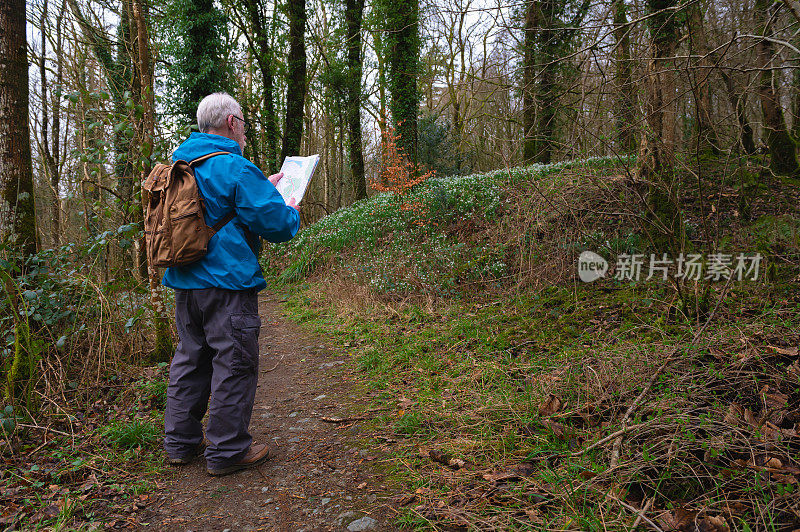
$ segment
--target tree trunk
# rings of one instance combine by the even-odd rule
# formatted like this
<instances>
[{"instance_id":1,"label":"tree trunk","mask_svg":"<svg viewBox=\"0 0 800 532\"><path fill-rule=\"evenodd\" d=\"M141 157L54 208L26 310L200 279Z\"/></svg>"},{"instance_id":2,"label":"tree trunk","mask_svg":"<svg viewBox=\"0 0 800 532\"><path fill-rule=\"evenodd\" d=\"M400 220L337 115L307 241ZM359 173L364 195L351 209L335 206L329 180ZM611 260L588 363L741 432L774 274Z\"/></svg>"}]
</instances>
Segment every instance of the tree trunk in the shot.
<instances>
[{"instance_id":1,"label":"tree trunk","mask_svg":"<svg viewBox=\"0 0 800 532\"><path fill-rule=\"evenodd\" d=\"M526 131L524 139L524 155L526 160L545 164L550 162L556 149L556 119L558 112L560 93L565 90L564 83L564 57L571 49L576 34L589 8L589 0L583 0L579 3L562 0L539 0L528 3L525 26L523 76L526 88L531 92L527 106L523 95L523 106L528 110L523 120ZM531 116L531 105L535 106L535 116ZM570 15L571 20L564 20ZM533 119L534 125L528 123Z\"/></svg>"},{"instance_id":2,"label":"tree trunk","mask_svg":"<svg viewBox=\"0 0 800 532\"><path fill-rule=\"evenodd\" d=\"M795 140L800 139L800 68L795 67L793 70L792 87L792 134ZM795 55L794 61L796 65L800 61L800 55ZM797 40L795 44L800 44Z\"/></svg>"},{"instance_id":3,"label":"tree trunk","mask_svg":"<svg viewBox=\"0 0 800 532\"><path fill-rule=\"evenodd\" d=\"M697 65L693 72L692 89L695 102L696 112L694 134L698 137L696 143L701 153L708 152L715 155L719 153L717 146L717 139L712 118L713 114L710 84L712 69L710 50L704 26L704 18L701 3L688 4L689 16L688 27L690 40L691 56L696 57Z\"/></svg>"},{"instance_id":4,"label":"tree trunk","mask_svg":"<svg viewBox=\"0 0 800 532\"><path fill-rule=\"evenodd\" d=\"M635 130L633 126L635 113L636 97L632 74L633 63L631 57L629 31L625 0L614 0L614 34L616 49L616 79L617 93L614 108L616 137L622 153L629 154L635 152L636 148Z\"/></svg>"},{"instance_id":5,"label":"tree trunk","mask_svg":"<svg viewBox=\"0 0 800 532\"><path fill-rule=\"evenodd\" d=\"M640 149L639 166L639 174L644 177L653 178L666 183L671 182L674 162L675 142L675 75L674 54L677 44L678 34L674 11L676 0L648 0L648 11L651 15L649 19L652 59L647 66L647 89L646 114L647 126Z\"/></svg>"},{"instance_id":6,"label":"tree trunk","mask_svg":"<svg viewBox=\"0 0 800 532\"><path fill-rule=\"evenodd\" d=\"M417 84L419 73L420 44L418 23L419 19L419 0L381 0L386 22L386 30L384 36L384 47L391 100L390 104L392 116L399 138L397 143L412 164L416 166L418 151L418 137L417 118L419 110L419 94Z\"/></svg>"},{"instance_id":7,"label":"tree trunk","mask_svg":"<svg viewBox=\"0 0 800 532\"><path fill-rule=\"evenodd\" d=\"M528 0L525 10L525 21L524 30L523 85L522 89L523 99L522 121L523 131L523 162L527 164L533 162L536 156L536 110L534 94L535 88L535 66L536 58L535 49L538 5L536 0Z\"/></svg>"},{"instance_id":8,"label":"tree trunk","mask_svg":"<svg viewBox=\"0 0 800 532\"><path fill-rule=\"evenodd\" d=\"M386 128L388 116L388 110L386 92L387 85L386 78L385 52L381 29L375 29L372 33L376 59L376 65L378 81L377 84L378 94L379 116L377 121L380 131L380 138L384 138L386 133Z\"/></svg>"},{"instance_id":9,"label":"tree trunk","mask_svg":"<svg viewBox=\"0 0 800 532\"><path fill-rule=\"evenodd\" d=\"M185 0L181 2L174 2L181 10L180 19L174 23L180 30L182 43L181 56L174 61L172 68L178 76L177 80L181 89L181 96L178 111L192 124L196 123L196 112L201 99L214 92L225 91L229 89L228 69L225 64L228 50L225 49L227 27L225 18L214 0Z\"/></svg>"},{"instance_id":10,"label":"tree trunk","mask_svg":"<svg viewBox=\"0 0 800 532\"><path fill-rule=\"evenodd\" d=\"M535 129L536 136L534 162L545 164L550 164L553 153L553 143L557 98L554 90L555 78L555 68L557 63L551 62L556 59L548 54L543 59L547 62L541 69L536 91L537 117ZM539 43L546 46L546 43Z\"/></svg>"},{"instance_id":11,"label":"tree trunk","mask_svg":"<svg viewBox=\"0 0 800 532\"><path fill-rule=\"evenodd\" d=\"M285 126L281 154L281 162L285 157L299 154L302 140L304 103L306 92L306 54L305 43L306 11L305 0L289 0L288 5L289 27L289 53L287 63L287 84Z\"/></svg>"},{"instance_id":12,"label":"tree trunk","mask_svg":"<svg viewBox=\"0 0 800 532\"><path fill-rule=\"evenodd\" d=\"M130 6L131 30L136 32L135 45L136 58L131 58L133 65L132 72L135 76L131 84L143 108L143 112L138 128L140 152L136 166L140 168L141 180L135 180L133 164L129 161L130 169L124 169L130 172L128 179L131 183L131 209L133 217L132 222L143 228L145 206L142 201L140 183L149 173L151 168L150 157L153 151L155 122L154 111L155 107L154 98L152 53L150 49L146 0L131 0ZM145 237L142 232L135 254L137 270L141 279L147 279L149 275L147 261ZM129 157L134 156L129 151Z\"/></svg>"},{"instance_id":13,"label":"tree trunk","mask_svg":"<svg viewBox=\"0 0 800 532\"><path fill-rule=\"evenodd\" d=\"M367 197L367 193L362 146L361 115L361 107L362 95L361 90L362 68L361 45L361 29L364 5L364 0L346 0L345 18L347 26L348 93L347 98L347 113L350 166L354 185L355 199L359 200Z\"/></svg>"},{"instance_id":14,"label":"tree trunk","mask_svg":"<svg viewBox=\"0 0 800 532\"><path fill-rule=\"evenodd\" d=\"M63 71L64 61L58 60L56 68L55 90L53 98L52 159L53 166L50 171L51 187L55 193L53 215L53 230L57 245L61 240L61 202L60 198L61 176L61 163L62 159L61 148L61 106L64 76ZM56 57L61 57L63 53L63 35L64 31L62 22L67 8L66 0L62 0L60 9L56 19Z\"/></svg>"},{"instance_id":15,"label":"tree trunk","mask_svg":"<svg viewBox=\"0 0 800 532\"><path fill-rule=\"evenodd\" d=\"M665 249L676 255L683 249L680 237L682 228L681 213L675 193L674 183L676 107L675 62L674 55L679 37L675 9L678 0L647 0L652 58L647 65L646 80L647 96L645 110L647 124L640 144L637 176L646 180L648 185L647 204L650 223L642 227L648 231L657 249Z\"/></svg>"},{"instance_id":16,"label":"tree trunk","mask_svg":"<svg viewBox=\"0 0 800 532\"><path fill-rule=\"evenodd\" d=\"M60 88L63 76L63 61L57 59L56 86L56 93L53 104L53 145L51 149L49 125L50 116L48 91L49 87L46 65L49 6L48 0L44 0L40 20L40 30L42 35L39 68L41 92L41 122L40 129L43 164L53 195L50 214L51 224L50 230L53 246L57 248L60 244L60 213L61 209L59 189L60 183L60 171L58 166L60 117L59 103L60 99ZM56 26L56 57L60 57L61 51L61 16L59 15Z\"/></svg>"},{"instance_id":17,"label":"tree trunk","mask_svg":"<svg viewBox=\"0 0 800 532\"><path fill-rule=\"evenodd\" d=\"M38 245L37 227L36 223L29 123L29 105L28 68L26 34L26 2L22 0L4 0L0 6L0 75L0 161L0 231L16 235L13 245L23 259L36 253Z\"/></svg>"},{"instance_id":18,"label":"tree trunk","mask_svg":"<svg viewBox=\"0 0 800 532\"><path fill-rule=\"evenodd\" d=\"M340 200L340 204L345 205L350 203L349 199L345 193L345 192L349 192L346 182L344 170L344 142L346 127L345 113L340 105L337 114L337 122L338 126L336 129L338 132L337 146L338 156L336 157L337 167L337 173L340 177L340 183L341 185L338 190Z\"/></svg>"},{"instance_id":19,"label":"tree trunk","mask_svg":"<svg viewBox=\"0 0 800 532\"><path fill-rule=\"evenodd\" d=\"M774 82L773 68L772 62L775 57L773 42L761 38L757 43L758 68L761 69L759 87L758 91L762 109L765 140L770 152L770 169L778 175L797 175L800 170L796 156L796 147L787 130L777 88ZM754 12L761 36L771 36L772 32L771 17L771 2L767 0L756 0Z\"/></svg>"},{"instance_id":20,"label":"tree trunk","mask_svg":"<svg viewBox=\"0 0 800 532\"><path fill-rule=\"evenodd\" d=\"M538 80L534 89L537 111L535 133L536 137L534 161L543 164L550 163L553 155L555 126L556 108L558 104L557 83L557 70L560 64L559 47L566 39L559 33L567 33L562 29L558 29L559 24L556 16L557 0L538 0L538 4L536 37L537 61L541 63L539 67Z\"/></svg>"},{"instance_id":21,"label":"tree trunk","mask_svg":"<svg viewBox=\"0 0 800 532\"><path fill-rule=\"evenodd\" d=\"M256 0L246 0L247 13L253 33L253 54L259 68L262 77L263 91L263 103L262 114L264 122L266 157L266 163L269 170L278 170L278 154L277 150L279 134L274 99L274 75L272 67L272 51L265 19L262 15Z\"/></svg>"},{"instance_id":22,"label":"tree trunk","mask_svg":"<svg viewBox=\"0 0 800 532\"><path fill-rule=\"evenodd\" d=\"M141 155L141 177L142 181L151 171L150 157L152 151L154 139L154 89L150 47L147 23L144 16L143 0L132 0L132 13L137 35L138 69L142 94L143 115L140 123ZM172 354L172 345L169 318L164 303L157 269L149 266L148 271L149 285L153 310L155 345L151 357L152 362L168 362Z\"/></svg>"},{"instance_id":23,"label":"tree trunk","mask_svg":"<svg viewBox=\"0 0 800 532\"><path fill-rule=\"evenodd\" d=\"M106 78L114 111L115 121L120 122L130 119L126 106L128 97L125 92L130 91L130 97L135 98L140 93L130 54L134 48L131 33L131 0L120 0L120 23L118 27L116 50L112 48L112 39L101 30L92 26L84 15L77 0L65 0L69 5L78 23L84 38L88 43ZM115 132L112 140L114 149L114 172L116 179L116 190L118 206L118 223L125 224L129 223L128 207L134 204L133 181L133 165L131 159L131 144L123 129ZM123 250L120 256L120 270L124 275L133 272L132 251ZM142 273L141 259L138 270ZM141 245L138 257L142 256ZM137 221L141 221L140 213Z\"/></svg>"},{"instance_id":24,"label":"tree trunk","mask_svg":"<svg viewBox=\"0 0 800 532\"><path fill-rule=\"evenodd\" d=\"M725 85L730 105L735 110L740 131L739 140L742 148L746 154L751 155L756 153L753 130L747 120L746 111L746 99L747 95L744 91L739 95L735 90L731 76L721 68L719 71Z\"/></svg>"},{"instance_id":25,"label":"tree trunk","mask_svg":"<svg viewBox=\"0 0 800 532\"><path fill-rule=\"evenodd\" d=\"M136 29L133 25L132 0L121 0L120 5L120 21L117 32L116 54L113 68L108 70L109 83L113 85L111 93L114 111L114 121L119 124L130 120L134 117L127 110L126 94L128 90L134 104L138 103L141 90L132 55L135 51L136 45L134 37ZM122 128L114 133L114 173L116 180L117 223L121 226L131 222L130 211L134 201L134 171L135 163L131 139L126 134L126 128ZM134 275L132 250L121 250L119 268L121 276Z\"/></svg>"}]
</instances>

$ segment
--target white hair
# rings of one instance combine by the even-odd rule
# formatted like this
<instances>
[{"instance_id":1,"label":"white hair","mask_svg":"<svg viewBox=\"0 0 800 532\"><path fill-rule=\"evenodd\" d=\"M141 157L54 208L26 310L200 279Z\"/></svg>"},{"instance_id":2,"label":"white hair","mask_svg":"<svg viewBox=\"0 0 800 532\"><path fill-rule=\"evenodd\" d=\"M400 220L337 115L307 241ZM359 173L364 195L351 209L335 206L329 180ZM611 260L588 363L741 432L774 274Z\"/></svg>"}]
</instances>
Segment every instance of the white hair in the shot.
<instances>
[{"instance_id":1,"label":"white hair","mask_svg":"<svg viewBox=\"0 0 800 532\"><path fill-rule=\"evenodd\" d=\"M197 121L199 130L204 133L208 132L211 129L215 129L223 126L229 115L242 116L241 106L233 97L224 92L217 92L207 96L200 102L197 112Z\"/></svg>"}]
</instances>

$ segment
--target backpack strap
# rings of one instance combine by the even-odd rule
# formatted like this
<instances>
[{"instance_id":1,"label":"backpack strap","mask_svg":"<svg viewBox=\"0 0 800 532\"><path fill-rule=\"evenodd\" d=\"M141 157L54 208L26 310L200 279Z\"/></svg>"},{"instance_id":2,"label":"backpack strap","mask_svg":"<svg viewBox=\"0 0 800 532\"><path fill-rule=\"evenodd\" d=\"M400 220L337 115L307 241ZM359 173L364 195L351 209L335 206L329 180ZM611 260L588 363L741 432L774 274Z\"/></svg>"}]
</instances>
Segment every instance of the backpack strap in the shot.
<instances>
[{"instance_id":1,"label":"backpack strap","mask_svg":"<svg viewBox=\"0 0 800 532\"><path fill-rule=\"evenodd\" d=\"M194 159L188 163L191 168L203 162L208 159L213 157L219 155L229 154L229 152L221 151L210 153Z\"/></svg>"},{"instance_id":2,"label":"backpack strap","mask_svg":"<svg viewBox=\"0 0 800 532\"><path fill-rule=\"evenodd\" d=\"M214 232L214 234L218 232L225 225L230 221L236 216L235 210L230 212L211 227Z\"/></svg>"},{"instance_id":3,"label":"backpack strap","mask_svg":"<svg viewBox=\"0 0 800 532\"><path fill-rule=\"evenodd\" d=\"M219 230L236 216L235 209L226 215L210 228L213 232L212 235L217 233ZM229 154L229 152L221 151L210 153L192 160L188 163L191 168L215 156Z\"/></svg>"}]
</instances>

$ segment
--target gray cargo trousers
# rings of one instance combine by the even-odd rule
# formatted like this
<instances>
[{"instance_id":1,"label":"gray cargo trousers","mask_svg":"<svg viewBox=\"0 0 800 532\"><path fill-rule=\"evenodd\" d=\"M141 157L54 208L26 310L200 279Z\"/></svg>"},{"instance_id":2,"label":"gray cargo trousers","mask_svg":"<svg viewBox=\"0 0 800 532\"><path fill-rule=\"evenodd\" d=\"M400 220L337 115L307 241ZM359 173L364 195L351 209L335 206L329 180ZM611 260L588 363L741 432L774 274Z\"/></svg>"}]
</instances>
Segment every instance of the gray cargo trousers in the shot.
<instances>
[{"instance_id":1,"label":"gray cargo trousers","mask_svg":"<svg viewBox=\"0 0 800 532\"><path fill-rule=\"evenodd\" d=\"M175 290L176 320L179 342L170 367L165 418L165 432L164 447L169 458L187 458L193 456L203 440L202 420L208 408L205 457L209 468L223 468L237 462L244 457L252 442L248 428L251 418L258 378L258 337L261 323L258 313L256 290L233 291L216 288Z\"/></svg>"}]
</instances>

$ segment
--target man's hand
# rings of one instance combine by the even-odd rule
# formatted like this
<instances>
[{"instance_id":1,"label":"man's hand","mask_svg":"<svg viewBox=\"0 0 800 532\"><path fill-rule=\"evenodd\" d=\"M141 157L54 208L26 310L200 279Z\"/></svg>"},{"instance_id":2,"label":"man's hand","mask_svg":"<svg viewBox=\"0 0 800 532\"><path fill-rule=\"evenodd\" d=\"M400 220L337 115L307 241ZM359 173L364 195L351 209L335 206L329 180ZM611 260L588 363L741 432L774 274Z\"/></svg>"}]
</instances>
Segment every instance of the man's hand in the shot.
<instances>
[{"instance_id":1,"label":"man's hand","mask_svg":"<svg viewBox=\"0 0 800 532\"><path fill-rule=\"evenodd\" d=\"M281 180L284 175L281 171L268 177L268 180L275 186L277 186L277 183Z\"/></svg>"},{"instance_id":2,"label":"man's hand","mask_svg":"<svg viewBox=\"0 0 800 532\"><path fill-rule=\"evenodd\" d=\"M299 213L299 206L298 206L296 201L295 198L290 198L289 203L288 201L287 206L291 207L298 211Z\"/></svg>"}]
</instances>

